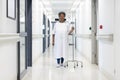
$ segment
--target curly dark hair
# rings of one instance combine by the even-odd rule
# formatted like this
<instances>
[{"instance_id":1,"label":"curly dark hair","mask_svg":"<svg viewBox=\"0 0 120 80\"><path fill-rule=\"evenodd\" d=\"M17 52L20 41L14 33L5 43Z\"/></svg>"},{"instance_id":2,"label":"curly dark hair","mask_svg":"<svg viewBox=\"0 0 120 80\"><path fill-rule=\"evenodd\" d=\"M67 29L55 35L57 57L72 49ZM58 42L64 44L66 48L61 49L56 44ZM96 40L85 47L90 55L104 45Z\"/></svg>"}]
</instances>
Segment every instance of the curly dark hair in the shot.
<instances>
[{"instance_id":1,"label":"curly dark hair","mask_svg":"<svg viewBox=\"0 0 120 80\"><path fill-rule=\"evenodd\" d=\"M59 12L58 17L59 15L59 18L62 13L66 18L66 13L64 12Z\"/></svg>"}]
</instances>

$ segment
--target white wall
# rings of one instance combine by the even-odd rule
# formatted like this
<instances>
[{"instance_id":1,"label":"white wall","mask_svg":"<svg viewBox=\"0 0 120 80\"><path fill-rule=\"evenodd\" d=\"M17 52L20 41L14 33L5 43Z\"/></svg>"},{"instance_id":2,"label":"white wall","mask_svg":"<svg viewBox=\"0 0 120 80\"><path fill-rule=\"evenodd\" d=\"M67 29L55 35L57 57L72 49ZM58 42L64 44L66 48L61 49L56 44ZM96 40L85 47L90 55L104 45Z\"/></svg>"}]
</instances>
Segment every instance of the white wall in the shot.
<instances>
[{"instance_id":1,"label":"white wall","mask_svg":"<svg viewBox=\"0 0 120 80\"><path fill-rule=\"evenodd\" d=\"M98 25L103 25L103 29L101 31L98 27L98 35L105 34L113 34L114 30L115 23L114 22L115 15L114 10L115 12L115 8L114 5L115 7L114 1L116 0L99 0L99 9L98 7L99 11L98 9L99 16ZM114 70L115 68L114 63L115 59L114 55L115 57L114 50L114 46L112 41L99 40L98 44L99 46L98 48L99 52L98 50L99 56L99 68L112 80L114 76Z\"/></svg>"},{"instance_id":2,"label":"white wall","mask_svg":"<svg viewBox=\"0 0 120 80\"><path fill-rule=\"evenodd\" d=\"M91 30L90 32L89 27L91 27L91 0L84 0L80 5L78 8L76 14L77 12L76 19L77 24L76 22L77 28L77 34L84 35L90 35L91 34ZM77 38L77 48L81 54L85 56L87 60L88 59L91 63L91 54L92 56L91 49L91 39L89 39Z\"/></svg>"},{"instance_id":3,"label":"white wall","mask_svg":"<svg viewBox=\"0 0 120 80\"><path fill-rule=\"evenodd\" d=\"M0 80L17 80L17 47L16 40L7 40L1 41L0 39ZM15 33L16 34L17 27L16 22L18 21L9 19L6 17L6 0L0 0L0 34L7 33L7 34L11 33ZM0 38L1 40L1 36Z\"/></svg>"},{"instance_id":4,"label":"white wall","mask_svg":"<svg viewBox=\"0 0 120 80\"><path fill-rule=\"evenodd\" d=\"M3 15L2 14L2 6L1 3L2 5L2 0L0 0L0 15ZM1 25L1 21L2 19L1 18L3 17L1 16L0 17L0 23Z\"/></svg>"},{"instance_id":5,"label":"white wall","mask_svg":"<svg viewBox=\"0 0 120 80\"><path fill-rule=\"evenodd\" d=\"M37 60L35 59L37 59L41 56L39 55L42 55L42 48L43 50L42 46L43 48L42 38L38 37L40 38L37 37L40 36L42 33L43 19L43 8L42 3L38 0L34 0L33 3L33 14L32 12L33 22L32 20L33 24L32 30L33 32L33 37L36 36L38 36L35 38L33 38L33 53L32 51L33 55L33 62Z\"/></svg>"},{"instance_id":6,"label":"white wall","mask_svg":"<svg viewBox=\"0 0 120 80\"><path fill-rule=\"evenodd\" d=\"M116 4L115 9L116 15L115 13L115 18L116 24L115 29L114 33L115 32L114 36L115 50L115 60L116 74L116 80L120 80L120 61L119 63L120 59L120 0L116 0L115 6Z\"/></svg>"},{"instance_id":7,"label":"white wall","mask_svg":"<svg viewBox=\"0 0 120 80\"><path fill-rule=\"evenodd\" d=\"M17 52L16 49L17 51L16 47L16 43L13 41L5 41L7 42L3 41L5 42L0 42L0 80L17 80Z\"/></svg>"},{"instance_id":8,"label":"white wall","mask_svg":"<svg viewBox=\"0 0 120 80\"><path fill-rule=\"evenodd\" d=\"M99 40L98 42L98 46L99 62L99 67L102 72L111 80L116 80L114 79L115 75L115 71L116 69L116 74L117 80L120 80L120 67L119 63L120 59L119 58L120 46L119 42L120 40L119 36L120 15L120 4L119 6L120 1L119 0L102 0L98 0L99 4L98 5L98 26L98 31L97 35L103 35L114 34L114 43L113 41L103 40ZM90 32L89 28L91 25L91 0L85 0L80 4L79 8L76 10L77 16L76 14L77 24L77 34L91 34L91 30ZM77 41L77 48L81 54L83 54L90 62L92 57L91 52L91 41L90 39L86 39L78 38ZM103 29L100 29L99 26L102 25L103 25ZM115 22L116 21L116 27L115 29ZM116 7L116 9L115 11L115 5ZM116 6L115 3L115 1L116 1ZM116 15L115 14L115 12L116 10ZM115 17L116 16L116 20L115 19ZM116 57L115 55L116 53Z\"/></svg>"},{"instance_id":9,"label":"white wall","mask_svg":"<svg viewBox=\"0 0 120 80\"><path fill-rule=\"evenodd\" d=\"M1 23L0 28L0 33L16 33L16 27L17 29L16 24L16 20L13 20L6 18L6 1L4 0L2 0L2 3L0 3L2 7L1 11L2 10L0 13L1 13L0 17L1 15L1 21L0 19ZM3 26L4 26L4 27L3 28Z\"/></svg>"}]
</instances>

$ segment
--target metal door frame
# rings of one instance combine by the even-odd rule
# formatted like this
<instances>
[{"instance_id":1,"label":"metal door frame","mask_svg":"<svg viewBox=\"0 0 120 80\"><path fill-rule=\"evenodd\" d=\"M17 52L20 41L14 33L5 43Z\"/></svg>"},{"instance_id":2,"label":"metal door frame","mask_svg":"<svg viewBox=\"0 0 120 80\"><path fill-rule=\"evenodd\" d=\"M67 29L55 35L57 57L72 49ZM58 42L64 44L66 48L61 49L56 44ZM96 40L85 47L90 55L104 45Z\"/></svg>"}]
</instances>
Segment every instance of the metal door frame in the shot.
<instances>
[{"instance_id":1,"label":"metal door frame","mask_svg":"<svg viewBox=\"0 0 120 80\"><path fill-rule=\"evenodd\" d=\"M91 10L92 14L92 48L91 46L92 50L92 63L98 65L99 65L98 61L99 63L98 59L99 61L98 57L99 58L98 54L99 56L98 51L98 42L96 38L97 34L97 24L98 20L97 22L98 18L97 20L98 16L98 0L91 0L91 6L92 12Z\"/></svg>"},{"instance_id":2,"label":"metal door frame","mask_svg":"<svg viewBox=\"0 0 120 80\"><path fill-rule=\"evenodd\" d=\"M48 18L48 28L49 28L48 33L49 37L48 35L48 48L50 45L50 20Z\"/></svg>"},{"instance_id":3,"label":"metal door frame","mask_svg":"<svg viewBox=\"0 0 120 80\"><path fill-rule=\"evenodd\" d=\"M25 64L25 71L21 73L20 72L20 67L21 69L20 64L20 40L17 44L17 54L18 52L17 59L17 80L21 80L21 78L23 78L27 71L28 66L29 67L32 67L32 0L25 0L25 24L26 28L25 26L25 32L27 32L27 36L25 36L25 40L26 38L25 43L25 49L26 47L25 54L26 59ZM17 0L17 33L20 33L20 0Z\"/></svg>"},{"instance_id":4,"label":"metal door frame","mask_svg":"<svg viewBox=\"0 0 120 80\"><path fill-rule=\"evenodd\" d=\"M32 0L26 0L26 30L27 34L26 41L26 48L27 50L26 49L27 57L27 65L28 67L32 67Z\"/></svg>"}]
</instances>

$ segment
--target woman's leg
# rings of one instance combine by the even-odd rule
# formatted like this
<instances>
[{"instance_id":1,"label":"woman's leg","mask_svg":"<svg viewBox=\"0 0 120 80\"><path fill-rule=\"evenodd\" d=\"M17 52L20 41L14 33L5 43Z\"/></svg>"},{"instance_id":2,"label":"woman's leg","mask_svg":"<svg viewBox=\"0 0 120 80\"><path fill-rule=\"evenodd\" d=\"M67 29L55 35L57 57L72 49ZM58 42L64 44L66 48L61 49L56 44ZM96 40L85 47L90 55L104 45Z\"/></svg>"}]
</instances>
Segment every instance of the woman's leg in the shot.
<instances>
[{"instance_id":1,"label":"woman's leg","mask_svg":"<svg viewBox=\"0 0 120 80\"><path fill-rule=\"evenodd\" d=\"M60 58L57 58L57 64L60 64Z\"/></svg>"},{"instance_id":2,"label":"woman's leg","mask_svg":"<svg viewBox=\"0 0 120 80\"><path fill-rule=\"evenodd\" d=\"M65 63L64 62L64 58L62 56L61 58L61 64Z\"/></svg>"},{"instance_id":3,"label":"woman's leg","mask_svg":"<svg viewBox=\"0 0 120 80\"><path fill-rule=\"evenodd\" d=\"M61 67L60 66L60 62L61 58L57 58L57 68Z\"/></svg>"}]
</instances>

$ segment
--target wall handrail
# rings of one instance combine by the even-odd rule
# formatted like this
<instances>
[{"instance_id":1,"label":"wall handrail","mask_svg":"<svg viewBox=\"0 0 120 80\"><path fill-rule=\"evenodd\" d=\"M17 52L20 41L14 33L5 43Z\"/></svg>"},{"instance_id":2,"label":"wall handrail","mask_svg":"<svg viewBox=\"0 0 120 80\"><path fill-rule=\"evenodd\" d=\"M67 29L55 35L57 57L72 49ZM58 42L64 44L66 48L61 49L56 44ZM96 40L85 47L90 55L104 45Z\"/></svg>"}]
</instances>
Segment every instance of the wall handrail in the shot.
<instances>
[{"instance_id":1,"label":"wall handrail","mask_svg":"<svg viewBox=\"0 0 120 80\"><path fill-rule=\"evenodd\" d=\"M90 34L75 34L76 39L77 38L90 39L91 39L92 35Z\"/></svg>"},{"instance_id":2,"label":"wall handrail","mask_svg":"<svg viewBox=\"0 0 120 80\"><path fill-rule=\"evenodd\" d=\"M113 36L115 35L111 34L101 34L96 36L97 40L102 40L113 41Z\"/></svg>"},{"instance_id":3,"label":"wall handrail","mask_svg":"<svg viewBox=\"0 0 120 80\"><path fill-rule=\"evenodd\" d=\"M11 40L20 41L20 37L18 33L0 33L0 41L7 41Z\"/></svg>"},{"instance_id":4,"label":"wall handrail","mask_svg":"<svg viewBox=\"0 0 120 80\"><path fill-rule=\"evenodd\" d=\"M42 34L32 34L32 38L43 38L45 36Z\"/></svg>"}]
</instances>

